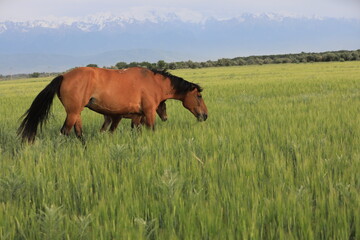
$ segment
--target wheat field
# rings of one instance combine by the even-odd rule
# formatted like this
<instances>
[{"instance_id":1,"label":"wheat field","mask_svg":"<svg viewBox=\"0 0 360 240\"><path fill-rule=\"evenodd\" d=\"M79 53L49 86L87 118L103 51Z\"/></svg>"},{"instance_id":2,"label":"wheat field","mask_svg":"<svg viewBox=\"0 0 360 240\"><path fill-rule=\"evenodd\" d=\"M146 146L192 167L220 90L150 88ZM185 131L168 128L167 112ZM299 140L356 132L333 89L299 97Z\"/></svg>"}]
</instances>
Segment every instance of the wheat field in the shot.
<instances>
[{"instance_id":1,"label":"wheat field","mask_svg":"<svg viewBox=\"0 0 360 240\"><path fill-rule=\"evenodd\" d=\"M20 116L27 110L35 96L50 82L52 78L25 79L0 82L0 239L94 239L98 240L119 239L360 239L360 62L332 63L290 64L175 70L173 74L204 87L203 96L209 111L207 122L199 122L176 100L167 100L168 122L161 122L158 117L155 132L144 129L140 132L130 130L130 120L123 120L114 134L100 133L103 117L87 109L82 112L84 134L87 144L85 148L73 133L68 137L58 134L65 118L65 112L58 98L54 100L51 117L38 135L33 145L22 144L16 135Z\"/></svg>"}]
</instances>

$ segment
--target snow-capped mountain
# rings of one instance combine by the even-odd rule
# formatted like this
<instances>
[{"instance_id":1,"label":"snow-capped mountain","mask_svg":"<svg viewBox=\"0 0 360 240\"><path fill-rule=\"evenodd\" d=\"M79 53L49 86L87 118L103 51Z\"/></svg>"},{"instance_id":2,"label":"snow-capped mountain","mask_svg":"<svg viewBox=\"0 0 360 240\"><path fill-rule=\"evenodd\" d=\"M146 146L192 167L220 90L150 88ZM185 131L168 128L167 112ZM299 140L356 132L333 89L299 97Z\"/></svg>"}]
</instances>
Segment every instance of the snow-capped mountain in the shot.
<instances>
[{"instance_id":1,"label":"snow-capped mountain","mask_svg":"<svg viewBox=\"0 0 360 240\"><path fill-rule=\"evenodd\" d=\"M62 28L72 28L81 30L85 32L96 31L101 31L107 28L113 30L114 27L122 27L136 23L150 23L157 24L165 22L179 21L186 23L202 23L208 19L199 13L185 9L181 9L176 11L169 11L169 9L159 9L155 10L151 9L145 9L137 8L137 10L125 12L120 15L115 15L111 13L100 13L83 17L58 17L50 16L44 19L39 19L24 21L0 21L0 33L4 32L9 29L6 27L10 26L20 31L26 32L32 29L37 28L59 29Z\"/></svg>"},{"instance_id":2,"label":"snow-capped mountain","mask_svg":"<svg viewBox=\"0 0 360 240\"><path fill-rule=\"evenodd\" d=\"M175 11L162 10L150 11L146 9L142 12L137 9L117 16L106 13L97 14L83 18L51 17L42 20L20 21L0 21L0 74L41 71L59 71L76 66L92 63L109 66L121 61L148 61L155 62L161 59L167 61L194 60L194 61L259 54L288 53L306 51L321 51L347 49L348 50L360 48L360 19L342 19L292 16L287 16L276 14L244 14L231 18L207 17L195 12L184 9Z\"/></svg>"},{"instance_id":3,"label":"snow-capped mountain","mask_svg":"<svg viewBox=\"0 0 360 240\"><path fill-rule=\"evenodd\" d=\"M171 12L158 10L144 11L139 15L139 8L136 13L130 12L126 12L119 16L116 16L110 13L101 13L80 18L64 17L58 17L50 16L44 19L39 19L24 21L0 21L0 34L10 30L24 32L28 32L34 29L40 28L47 29L68 29L70 28L80 30L86 32L109 30L114 30L123 28L129 25L138 24L160 24L172 22L180 22L186 24L206 25L207 22L211 21L226 22L230 20L239 22L252 21L257 21L280 22L289 19L293 19L324 20L318 17L312 17L286 16L272 13L254 14L243 14L236 17L229 18L223 17L205 17L199 13L187 10L183 10Z\"/></svg>"}]
</instances>

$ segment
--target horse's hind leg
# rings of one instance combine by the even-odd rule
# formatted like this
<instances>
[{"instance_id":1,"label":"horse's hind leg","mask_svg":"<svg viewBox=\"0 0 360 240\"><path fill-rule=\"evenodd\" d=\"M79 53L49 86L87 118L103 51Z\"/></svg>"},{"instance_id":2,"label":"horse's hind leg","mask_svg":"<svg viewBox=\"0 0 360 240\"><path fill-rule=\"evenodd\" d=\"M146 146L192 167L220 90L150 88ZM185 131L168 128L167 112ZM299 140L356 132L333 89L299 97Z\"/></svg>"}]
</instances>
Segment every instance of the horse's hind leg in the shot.
<instances>
[{"instance_id":1,"label":"horse's hind leg","mask_svg":"<svg viewBox=\"0 0 360 240\"><path fill-rule=\"evenodd\" d=\"M78 117L75 123L74 128L76 136L80 139L83 144L85 144L85 140L83 136L82 129L82 122L81 115L78 115Z\"/></svg>"},{"instance_id":2,"label":"horse's hind leg","mask_svg":"<svg viewBox=\"0 0 360 240\"><path fill-rule=\"evenodd\" d=\"M68 114L64 123L63 127L61 128L61 132L62 134L67 136L69 135L72 128L73 127L74 127L76 135L84 144L84 140L82 134L82 122L80 114Z\"/></svg>"},{"instance_id":3,"label":"horse's hind leg","mask_svg":"<svg viewBox=\"0 0 360 240\"><path fill-rule=\"evenodd\" d=\"M62 134L67 136L69 135L72 128L75 124L77 120L78 116L77 114L68 114L62 128L61 127L61 132Z\"/></svg>"}]
</instances>

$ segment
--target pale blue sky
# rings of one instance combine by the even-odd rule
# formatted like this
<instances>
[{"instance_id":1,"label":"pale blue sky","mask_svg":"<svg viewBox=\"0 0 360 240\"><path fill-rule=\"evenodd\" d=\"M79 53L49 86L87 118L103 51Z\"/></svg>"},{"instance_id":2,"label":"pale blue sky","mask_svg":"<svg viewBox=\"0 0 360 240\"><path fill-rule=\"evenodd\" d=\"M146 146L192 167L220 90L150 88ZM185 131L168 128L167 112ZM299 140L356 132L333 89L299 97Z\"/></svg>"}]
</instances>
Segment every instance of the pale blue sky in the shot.
<instances>
[{"instance_id":1,"label":"pale blue sky","mask_svg":"<svg viewBox=\"0 0 360 240\"><path fill-rule=\"evenodd\" d=\"M141 15L144 8L151 8L155 9L160 8L164 10L185 9L190 10L203 16L230 17L239 15L243 13L274 13L294 16L350 18L360 18L360 0L222 0L218 1L212 0L130 0L123 1L115 0L13 0L0 0L0 21L9 20L45 19L50 16L57 17L82 17L102 12L118 15L128 12Z\"/></svg>"}]
</instances>

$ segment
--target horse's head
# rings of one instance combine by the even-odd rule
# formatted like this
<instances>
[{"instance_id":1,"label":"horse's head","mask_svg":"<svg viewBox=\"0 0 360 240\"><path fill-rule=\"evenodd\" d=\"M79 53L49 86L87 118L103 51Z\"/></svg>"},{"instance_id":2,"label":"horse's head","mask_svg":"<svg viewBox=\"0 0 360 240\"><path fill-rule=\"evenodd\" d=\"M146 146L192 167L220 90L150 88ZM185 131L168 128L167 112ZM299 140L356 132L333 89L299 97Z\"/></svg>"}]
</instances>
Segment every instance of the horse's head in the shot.
<instances>
[{"instance_id":1,"label":"horse's head","mask_svg":"<svg viewBox=\"0 0 360 240\"><path fill-rule=\"evenodd\" d=\"M204 121L207 119L208 115L208 111L204 101L201 94L201 88L193 87L195 88L191 90L186 93L183 99L183 106L189 110L198 120L199 121Z\"/></svg>"},{"instance_id":2,"label":"horse's head","mask_svg":"<svg viewBox=\"0 0 360 240\"><path fill-rule=\"evenodd\" d=\"M165 101L162 101L159 105L156 111L159 116L160 117L162 121L167 121L167 118L166 105Z\"/></svg>"},{"instance_id":3,"label":"horse's head","mask_svg":"<svg viewBox=\"0 0 360 240\"><path fill-rule=\"evenodd\" d=\"M207 108L202 98L201 92L202 88L198 85L194 83L189 82L180 77L175 76L165 70L159 71L161 70L151 70L155 75L158 74L162 75L162 83L164 79L168 79L172 88L170 92L174 92L174 95L168 98L172 98L180 100L183 102L183 106L189 110L199 121L204 121L208 118L208 113ZM161 107L159 106L158 110Z\"/></svg>"}]
</instances>

